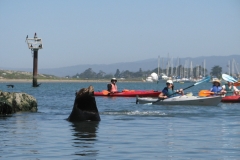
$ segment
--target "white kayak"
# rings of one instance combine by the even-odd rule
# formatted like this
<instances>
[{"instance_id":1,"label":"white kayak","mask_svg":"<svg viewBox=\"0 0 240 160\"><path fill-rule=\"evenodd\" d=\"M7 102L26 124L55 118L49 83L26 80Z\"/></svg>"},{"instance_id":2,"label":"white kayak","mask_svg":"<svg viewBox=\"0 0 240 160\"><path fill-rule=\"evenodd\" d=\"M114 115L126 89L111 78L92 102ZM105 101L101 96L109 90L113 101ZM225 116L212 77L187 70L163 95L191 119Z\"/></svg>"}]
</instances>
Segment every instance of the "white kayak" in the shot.
<instances>
[{"instance_id":1,"label":"white kayak","mask_svg":"<svg viewBox=\"0 0 240 160\"><path fill-rule=\"evenodd\" d=\"M137 97L136 103L143 104L163 105L191 105L212 106L216 106L221 102L222 98L221 96L202 97L196 96L192 96L182 95L184 96L179 96L168 98L169 99L159 100L158 98L144 97Z\"/></svg>"}]
</instances>

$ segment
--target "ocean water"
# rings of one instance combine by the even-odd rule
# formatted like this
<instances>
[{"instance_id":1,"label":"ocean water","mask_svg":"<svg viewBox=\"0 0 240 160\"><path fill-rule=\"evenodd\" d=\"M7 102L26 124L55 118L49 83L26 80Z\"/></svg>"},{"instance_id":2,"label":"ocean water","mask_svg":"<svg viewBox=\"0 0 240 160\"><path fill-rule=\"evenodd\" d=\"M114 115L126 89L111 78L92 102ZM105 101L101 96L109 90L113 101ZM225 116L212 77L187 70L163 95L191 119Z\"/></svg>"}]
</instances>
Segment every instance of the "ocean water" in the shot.
<instances>
[{"instance_id":1,"label":"ocean water","mask_svg":"<svg viewBox=\"0 0 240 160\"><path fill-rule=\"evenodd\" d=\"M107 83L95 83L87 82L85 83L43 83L39 88L32 88L30 83L14 83L14 88L7 88L5 83L0 83L0 90L11 92L24 92L34 96L38 102L38 112L33 113L29 112L22 112L10 115L0 117L0 159L40 160L51 159L65 160L90 159L172 159L240 159L240 103L221 103L217 106L167 106L145 105L135 104L136 98L120 98L96 97L97 106L100 113L101 122L84 122L74 123L66 121L66 119L72 111L75 95L75 91L93 85L96 91L100 91L106 89ZM119 82L118 85L119 90L127 89L142 90L146 89L161 90L166 84L146 83L135 83ZM200 90L211 88L211 83L202 83L187 90L185 92L192 92L195 96ZM184 84L175 84L176 89L187 87L192 84L186 83Z\"/></svg>"}]
</instances>

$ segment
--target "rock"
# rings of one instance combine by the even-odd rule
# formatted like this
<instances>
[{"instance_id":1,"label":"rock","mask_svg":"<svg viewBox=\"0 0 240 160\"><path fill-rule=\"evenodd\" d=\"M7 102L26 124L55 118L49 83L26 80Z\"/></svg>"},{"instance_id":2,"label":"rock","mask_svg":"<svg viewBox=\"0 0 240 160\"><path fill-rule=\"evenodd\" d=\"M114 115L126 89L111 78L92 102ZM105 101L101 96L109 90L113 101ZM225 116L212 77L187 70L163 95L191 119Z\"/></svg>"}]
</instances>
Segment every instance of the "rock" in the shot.
<instances>
[{"instance_id":1,"label":"rock","mask_svg":"<svg viewBox=\"0 0 240 160\"><path fill-rule=\"evenodd\" d=\"M76 94L76 99L75 97L74 105L72 111L67 120L72 122L85 121L100 121L100 118L96 103L94 95L94 90L93 86L89 86L88 88L83 88L79 90Z\"/></svg>"},{"instance_id":2,"label":"rock","mask_svg":"<svg viewBox=\"0 0 240 160\"><path fill-rule=\"evenodd\" d=\"M0 91L0 115L5 114L10 114L15 113L21 111L29 111L36 112L37 110L37 103L36 99L32 96L25 93L20 93L8 92L4 92Z\"/></svg>"}]
</instances>

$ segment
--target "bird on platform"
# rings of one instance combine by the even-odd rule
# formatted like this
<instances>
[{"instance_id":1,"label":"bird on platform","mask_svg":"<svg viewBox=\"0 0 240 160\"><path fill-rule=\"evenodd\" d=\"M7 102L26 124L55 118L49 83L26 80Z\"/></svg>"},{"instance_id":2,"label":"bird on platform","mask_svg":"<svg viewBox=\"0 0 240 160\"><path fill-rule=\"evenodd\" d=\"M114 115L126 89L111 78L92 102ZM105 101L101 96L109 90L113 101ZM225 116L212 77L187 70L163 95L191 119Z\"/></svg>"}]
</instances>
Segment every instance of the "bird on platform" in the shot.
<instances>
[{"instance_id":1,"label":"bird on platform","mask_svg":"<svg viewBox=\"0 0 240 160\"><path fill-rule=\"evenodd\" d=\"M10 84L6 86L9 88L11 87L12 88L15 88L13 87L15 86Z\"/></svg>"}]
</instances>

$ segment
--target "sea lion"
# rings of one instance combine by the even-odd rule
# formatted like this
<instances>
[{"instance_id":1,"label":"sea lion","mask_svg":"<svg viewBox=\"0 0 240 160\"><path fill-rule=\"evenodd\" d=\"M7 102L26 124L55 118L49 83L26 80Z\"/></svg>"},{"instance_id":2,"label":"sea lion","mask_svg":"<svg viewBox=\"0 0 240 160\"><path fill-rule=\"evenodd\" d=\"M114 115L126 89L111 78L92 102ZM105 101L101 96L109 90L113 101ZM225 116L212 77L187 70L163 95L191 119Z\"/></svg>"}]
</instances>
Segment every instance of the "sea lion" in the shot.
<instances>
[{"instance_id":1,"label":"sea lion","mask_svg":"<svg viewBox=\"0 0 240 160\"><path fill-rule=\"evenodd\" d=\"M93 86L90 85L88 88L83 88L76 92L76 95L73 108L71 113L67 119L67 120L72 122L83 121L99 121L101 120L99 114L96 103L94 95L94 90Z\"/></svg>"}]
</instances>

